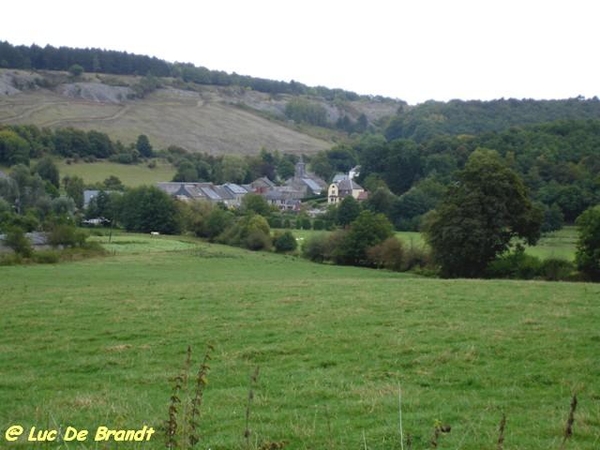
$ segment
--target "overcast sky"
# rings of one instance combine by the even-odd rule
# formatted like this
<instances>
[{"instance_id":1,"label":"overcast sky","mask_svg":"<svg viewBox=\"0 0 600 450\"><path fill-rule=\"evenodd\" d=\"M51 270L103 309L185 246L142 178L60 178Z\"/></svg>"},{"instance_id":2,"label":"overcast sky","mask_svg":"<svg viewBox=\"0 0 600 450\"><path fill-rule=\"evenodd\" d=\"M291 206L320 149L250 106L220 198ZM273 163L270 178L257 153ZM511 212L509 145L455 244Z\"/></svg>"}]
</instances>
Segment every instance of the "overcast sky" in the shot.
<instances>
[{"instance_id":1,"label":"overcast sky","mask_svg":"<svg viewBox=\"0 0 600 450\"><path fill-rule=\"evenodd\" d=\"M550 99L600 95L600 33L599 20L600 3L596 0L371 0L365 1L299 0L230 0L160 1L106 0L95 2L76 0L2 1L0 39L14 44L104 48L154 56L169 61L189 62L216 70L286 81L295 80L311 86L337 87L363 94L382 95L405 100L412 104L429 100L519 98Z\"/></svg>"}]
</instances>

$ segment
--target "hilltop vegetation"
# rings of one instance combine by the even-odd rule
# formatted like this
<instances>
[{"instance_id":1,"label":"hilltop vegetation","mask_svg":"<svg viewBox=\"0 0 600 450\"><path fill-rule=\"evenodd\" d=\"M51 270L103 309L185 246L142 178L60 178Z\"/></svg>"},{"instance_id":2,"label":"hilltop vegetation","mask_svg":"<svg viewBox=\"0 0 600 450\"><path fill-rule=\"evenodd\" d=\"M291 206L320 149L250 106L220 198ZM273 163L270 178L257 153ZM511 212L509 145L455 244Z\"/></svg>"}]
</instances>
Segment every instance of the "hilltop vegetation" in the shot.
<instances>
[{"instance_id":1,"label":"hilltop vegetation","mask_svg":"<svg viewBox=\"0 0 600 450\"><path fill-rule=\"evenodd\" d=\"M410 139L420 143L439 136L476 135L489 132L500 132L510 128L563 120L600 119L600 100L596 97L589 99L579 97L561 100L503 99L488 101L472 100L468 101L454 100L447 102L428 101L413 108L407 107L400 108L395 116L390 121L385 130L387 140Z\"/></svg>"}]
</instances>

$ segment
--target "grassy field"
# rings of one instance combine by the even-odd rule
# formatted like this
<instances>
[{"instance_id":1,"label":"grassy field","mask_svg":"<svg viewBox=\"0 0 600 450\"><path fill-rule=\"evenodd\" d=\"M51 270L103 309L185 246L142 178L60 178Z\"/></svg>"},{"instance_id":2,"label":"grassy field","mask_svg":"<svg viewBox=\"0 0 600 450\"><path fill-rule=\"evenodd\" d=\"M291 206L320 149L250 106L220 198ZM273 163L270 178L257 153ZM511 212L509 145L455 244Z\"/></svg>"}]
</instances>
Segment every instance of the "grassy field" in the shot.
<instances>
[{"instance_id":1,"label":"grassy field","mask_svg":"<svg viewBox=\"0 0 600 450\"><path fill-rule=\"evenodd\" d=\"M527 248L527 252L542 259L549 258L558 258L573 261L575 256L577 237L577 230L575 226L567 226L560 230L544 235L536 246Z\"/></svg>"},{"instance_id":2,"label":"grassy field","mask_svg":"<svg viewBox=\"0 0 600 450\"><path fill-rule=\"evenodd\" d=\"M248 252L187 239L123 234L95 239L106 243L110 257L52 266L0 267L2 313L0 320L0 448L164 448L163 434L172 384L169 380L182 370L188 345L192 346L195 370L209 343L215 345L200 417L201 442L198 448L227 449L246 448L244 434L251 372L260 367L250 414L250 449L279 442L287 449L399 449L399 391L401 387L403 433L412 435L413 449L428 449L436 420L452 426L451 433L441 436L438 448L471 449L496 448L497 428L503 413L507 416L505 449L559 449L573 391L578 393L579 402L570 449L595 449L600 447L600 304L600 284L542 282L438 280L374 270L313 264L290 256ZM99 425L133 430L149 424L159 430L149 443L116 446L107 444L7 444L3 432L12 424L50 428L71 426L94 431Z\"/></svg>"},{"instance_id":3,"label":"grassy field","mask_svg":"<svg viewBox=\"0 0 600 450\"><path fill-rule=\"evenodd\" d=\"M171 164L157 159L155 168L150 168L145 164L127 165L104 161L89 163L81 162L68 164L63 159L55 161L61 177L68 175L76 175L82 177L86 183L92 183L101 182L112 175L117 176L126 186L133 187L141 185L148 185L163 181L171 181L176 172L174 167Z\"/></svg>"}]
</instances>

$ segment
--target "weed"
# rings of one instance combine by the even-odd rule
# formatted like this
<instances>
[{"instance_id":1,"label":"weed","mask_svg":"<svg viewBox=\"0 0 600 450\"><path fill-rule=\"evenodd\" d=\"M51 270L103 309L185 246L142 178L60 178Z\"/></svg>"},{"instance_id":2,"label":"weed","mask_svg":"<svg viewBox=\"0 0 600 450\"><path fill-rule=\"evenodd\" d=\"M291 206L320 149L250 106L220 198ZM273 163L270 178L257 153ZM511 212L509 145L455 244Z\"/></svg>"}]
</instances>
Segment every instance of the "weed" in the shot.
<instances>
[{"instance_id":1,"label":"weed","mask_svg":"<svg viewBox=\"0 0 600 450\"><path fill-rule=\"evenodd\" d=\"M191 396L189 392L189 375L191 368L191 347L188 346L185 363L182 372L173 379L174 384L169 406L168 411L168 419L166 423L166 445L167 449L183 448L193 448L199 442L200 438L198 430L199 422L198 422L204 391L208 383L207 375L210 368L207 362L211 359L210 354L214 349L213 346L209 344L196 376L194 392ZM182 398L186 396L191 399Z\"/></svg>"},{"instance_id":2,"label":"weed","mask_svg":"<svg viewBox=\"0 0 600 450\"><path fill-rule=\"evenodd\" d=\"M439 436L440 437L442 433L443 434L448 433L451 431L451 426L442 424L438 419L434 423L434 430L431 441L430 440L431 448L434 449L438 447Z\"/></svg>"},{"instance_id":3,"label":"weed","mask_svg":"<svg viewBox=\"0 0 600 450\"><path fill-rule=\"evenodd\" d=\"M503 446L505 438L504 435L506 424L506 416L507 415L503 414L502 417L499 427L499 435L497 445L497 450L503 450Z\"/></svg>"},{"instance_id":4,"label":"weed","mask_svg":"<svg viewBox=\"0 0 600 450\"><path fill-rule=\"evenodd\" d=\"M574 414L577 406L577 397L574 393L571 401L569 414L566 426L563 434L563 438L561 446L561 450L566 448L566 444L568 440L572 437L573 433L574 418Z\"/></svg>"},{"instance_id":5,"label":"weed","mask_svg":"<svg viewBox=\"0 0 600 450\"><path fill-rule=\"evenodd\" d=\"M249 389L246 409L245 420L245 427L244 436L246 444L246 448L249 449L250 447L250 441L251 431L249 426L250 420L250 416L252 403L254 398L254 389L257 383L258 379L259 371L258 365L255 370L250 377L250 385Z\"/></svg>"}]
</instances>

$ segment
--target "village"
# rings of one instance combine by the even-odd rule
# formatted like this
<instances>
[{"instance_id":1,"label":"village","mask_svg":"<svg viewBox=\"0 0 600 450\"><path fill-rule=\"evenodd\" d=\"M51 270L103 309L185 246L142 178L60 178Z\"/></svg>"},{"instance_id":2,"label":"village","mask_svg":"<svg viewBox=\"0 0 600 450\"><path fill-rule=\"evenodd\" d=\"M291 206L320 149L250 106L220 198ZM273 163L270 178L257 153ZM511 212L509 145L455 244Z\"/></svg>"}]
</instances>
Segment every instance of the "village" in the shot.
<instances>
[{"instance_id":1,"label":"village","mask_svg":"<svg viewBox=\"0 0 600 450\"><path fill-rule=\"evenodd\" d=\"M302 201L311 198L324 198L326 193L327 205L336 205L348 196L353 196L358 202L368 199L368 192L364 189L354 180L359 174L359 166L355 167L345 174L339 173L329 183L307 170L305 161L296 162L294 176L290 178L280 185L265 177L258 178L249 184L237 184L229 182L219 185L208 182L156 182L156 187L177 200L186 202L202 200L217 204L222 204L229 208L238 208L241 204L243 197L250 193L258 194L264 197L268 204L283 212L300 212ZM84 210L89 205L91 201L101 191L97 190L84 190Z\"/></svg>"}]
</instances>

